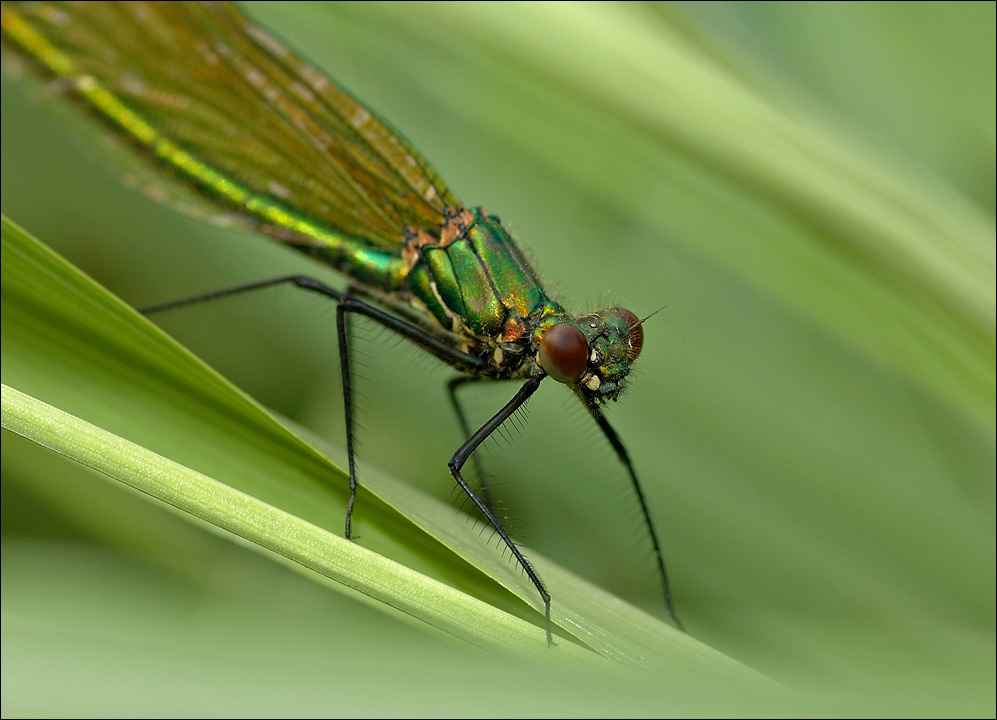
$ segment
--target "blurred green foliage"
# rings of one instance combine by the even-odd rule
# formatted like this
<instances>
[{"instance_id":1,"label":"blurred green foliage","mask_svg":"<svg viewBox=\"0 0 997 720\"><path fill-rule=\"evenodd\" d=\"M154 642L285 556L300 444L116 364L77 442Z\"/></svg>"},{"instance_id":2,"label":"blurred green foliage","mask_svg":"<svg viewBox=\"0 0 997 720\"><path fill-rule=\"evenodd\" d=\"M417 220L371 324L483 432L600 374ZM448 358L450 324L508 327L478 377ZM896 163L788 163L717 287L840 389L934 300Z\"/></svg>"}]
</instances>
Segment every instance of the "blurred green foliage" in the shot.
<instances>
[{"instance_id":1,"label":"blurred green foliage","mask_svg":"<svg viewBox=\"0 0 997 720\"><path fill-rule=\"evenodd\" d=\"M798 691L791 702L726 694L707 678L679 686L656 677L577 674L557 665L511 664L456 645L266 561L5 432L3 436L3 714L562 715L754 714L768 712L994 715L995 550L994 439L994 7L993 3L338 4L252 3L249 9L406 133L465 200L499 214L534 255L552 290L586 307L611 299L641 312L667 307L649 323L638 385L610 415L631 451L658 521L683 619L693 637ZM291 271L334 276L271 242L183 217L123 187L101 141L7 62L3 80L2 211L135 306ZM486 456L530 546L628 601L660 615L653 571L633 502L609 451L556 386L531 401L528 425ZM342 435L332 309L305 298L281 296L239 300L161 319L164 327L250 395L338 444ZM461 439L442 402L446 373L375 333L365 344L362 459L446 499L451 489L445 462ZM471 401L483 418L510 394L501 386ZM4 340L3 382L19 388L10 360L19 350ZM44 387L22 388L49 402Z\"/></svg>"}]
</instances>

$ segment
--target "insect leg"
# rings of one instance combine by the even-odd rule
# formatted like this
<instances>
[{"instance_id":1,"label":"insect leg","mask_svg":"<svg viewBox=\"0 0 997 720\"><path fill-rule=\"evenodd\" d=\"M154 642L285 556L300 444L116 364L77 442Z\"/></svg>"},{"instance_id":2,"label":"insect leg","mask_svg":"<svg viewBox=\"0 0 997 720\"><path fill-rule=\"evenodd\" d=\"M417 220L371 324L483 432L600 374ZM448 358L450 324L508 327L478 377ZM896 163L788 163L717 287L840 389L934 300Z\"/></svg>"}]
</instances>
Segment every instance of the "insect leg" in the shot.
<instances>
[{"instance_id":1,"label":"insect leg","mask_svg":"<svg viewBox=\"0 0 997 720\"><path fill-rule=\"evenodd\" d=\"M244 293L285 284L290 284L311 289L309 285L322 285L322 283L304 276L289 275L252 282L165 302L138 308L139 312L145 315L149 315L165 311ZM339 301L347 295L327 286L322 286L326 289L322 293Z\"/></svg>"},{"instance_id":2,"label":"insect leg","mask_svg":"<svg viewBox=\"0 0 997 720\"><path fill-rule=\"evenodd\" d=\"M283 284L290 284L328 297L337 302L337 327L344 399L344 406L350 485L350 493L345 524L345 536L352 539L351 526L352 514L357 488L357 478L353 438L352 389L346 323L346 313L355 313L364 315L393 331L461 371L471 373L481 368L481 361L460 351L424 330L379 309L351 295L335 289L307 276L293 275L254 282L142 308L141 312L148 314Z\"/></svg>"},{"instance_id":3,"label":"insect leg","mask_svg":"<svg viewBox=\"0 0 997 720\"><path fill-rule=\"evenodd\" d=\"M366 316L418 345L451 365L470 372L480 366L478 360L457 350L423 330L391 315L351 295L345 295L336 291L339 302L337 309L337 328L344 399L344 406L350 476L350 498L348 503L345 532L347 537L351 537L351 520L357 485L353 439L352 392L346 317L349 312ZM305 288L328 294L323 289L309 286Z\"/></svg>"},{"instance_id":4,"label":"insect leg","mask_svg":"<svg viewBox=\"0 0 997 720\"><path fill-rule=\"evenodd\" d=\"M598 408L585 402L587 408L609 442L616 452L619 459L626 469L629 475L640 506L643 517L652 542L654 554L658 569L667 611L677 627L684 631L684 626L677 616L661 549L657 534L647 505L645 497L626 449L618 435Z\"/></svg>"},{"instance_id":5,"label":"insect leg","mask_svg":"<svg viewBox=\"0 0 997 720\"><path fill-rule=\"evenodd\" d=\"M475 494L460 472L466 461L480 444L531 397L538 388L544 376L535 376L528 379L513 398L478 430L472 434L454 454L448 465L455 480L504 542L539 592L545 607L545 622L548 644L553 644L550 617L550 596L543 582L532 566L512 540L487 504Z\"/></svg>"},{"instance_id":6,"label":"insect leg","mask_svg":"<svg viewBox=\"0 0 997 720\"><path fill-rule=\"evenodd\" d=\"M448 394L458 420L459 425L464 437L471 437L471 430L466 415L458 399L457 390L468 384L485 380L479 376L459 376L451 379L447 384ZM475 451L471 456L475 466L481 498L493 514L497 515L495 503L479 454Z\"/></svg>"}]
</instances>

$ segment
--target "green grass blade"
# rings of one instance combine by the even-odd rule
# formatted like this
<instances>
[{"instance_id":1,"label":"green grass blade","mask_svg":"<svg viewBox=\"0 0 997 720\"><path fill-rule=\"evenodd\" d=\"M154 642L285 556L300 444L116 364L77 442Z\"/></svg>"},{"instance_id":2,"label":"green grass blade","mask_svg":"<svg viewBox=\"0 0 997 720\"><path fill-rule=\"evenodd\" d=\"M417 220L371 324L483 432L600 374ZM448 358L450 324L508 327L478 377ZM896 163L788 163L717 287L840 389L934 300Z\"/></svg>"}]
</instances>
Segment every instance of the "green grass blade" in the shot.
<instances>
[{"instance_id":1,"label":"green grass blade","mask_svg":"<svg viewBox=\"0 0 997 720\"><path fill-rule=\"evenodd\" d=\"M488 649L523 652L534 648L537 655L544 650L535 627L329 532L88 423L4 385L2 389L3 427L163 502L348 587L361 592L413 616L441 630ZM568 643L557 647L563 652L580 657L578 646Z\"/></svg>"}]
</instances>

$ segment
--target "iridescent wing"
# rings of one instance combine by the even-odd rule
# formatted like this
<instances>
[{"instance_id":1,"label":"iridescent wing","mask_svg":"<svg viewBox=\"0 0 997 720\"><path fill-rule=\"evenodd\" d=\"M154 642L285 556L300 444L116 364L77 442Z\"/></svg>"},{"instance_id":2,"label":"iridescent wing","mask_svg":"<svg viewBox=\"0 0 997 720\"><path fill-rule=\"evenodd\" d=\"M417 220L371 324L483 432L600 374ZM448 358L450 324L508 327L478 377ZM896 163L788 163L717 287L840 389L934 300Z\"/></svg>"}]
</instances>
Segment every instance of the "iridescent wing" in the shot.
<instances>
[{"instance_id":1,"label":"iridescent wing","mask_svg":"<svg viewBox=\"0 0 997 720\"><path fill-rule=\"evenodd\" d=\"M232 3L148 2L3 2L4 42L15 42L60 81L65 91L75 96L146 155L171 168L173 174L262 229L283 239L321 245L324 230L389 248L402 245L405 226L434 230L443 226L446 209L461 206L424 158L396 131L328 77L243 16Z\"/></svg>"}]
</instances>

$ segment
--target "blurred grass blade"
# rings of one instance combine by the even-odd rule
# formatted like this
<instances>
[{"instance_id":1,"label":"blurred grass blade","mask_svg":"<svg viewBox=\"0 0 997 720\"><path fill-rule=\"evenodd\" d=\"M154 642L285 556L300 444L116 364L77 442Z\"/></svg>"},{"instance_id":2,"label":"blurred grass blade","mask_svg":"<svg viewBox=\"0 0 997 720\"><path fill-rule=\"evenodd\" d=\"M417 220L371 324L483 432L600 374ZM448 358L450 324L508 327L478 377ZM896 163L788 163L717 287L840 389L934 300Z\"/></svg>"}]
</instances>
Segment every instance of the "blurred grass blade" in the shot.
<instances>
[{"instance_id":1,"label":"blurred grass blade","mask_svg":"<svg viewBox=\"0 0 997 720\"><path fill-rule=\"evenodd\" d=\"M562 101L601 111L613 126L628 128L641 159L658 152L691 161L721 187L730 186L752 203L755 212L772 211L789 223L784 227L725 226L722 219L695 218L692 228L677 228L676 211L663 200L650 208L641 202L645 185L614 183L597 171L577 178L581 188L617 210L645 213L663 238L682 242L753 286L978 423L994 427L995 269L994 220L942 179L918 173L838 132L831 123L770 99L776 89L747 84L739 73L720 66L696 44L703 40L674 18L682 13L666 5L584 3L573 6L567 21L556 5L524 3L511 12L504 5L460 5L420 22L434 23L433 32L456 32L467 26L488 27L488 40L513 68L528 67L558 90ZM520 130L518 141L543 158L552 139ZM484 114L488 103L465 97L467 112ZM560 26L555 38L548 30Z\"/></svg>"}]
</instances>

